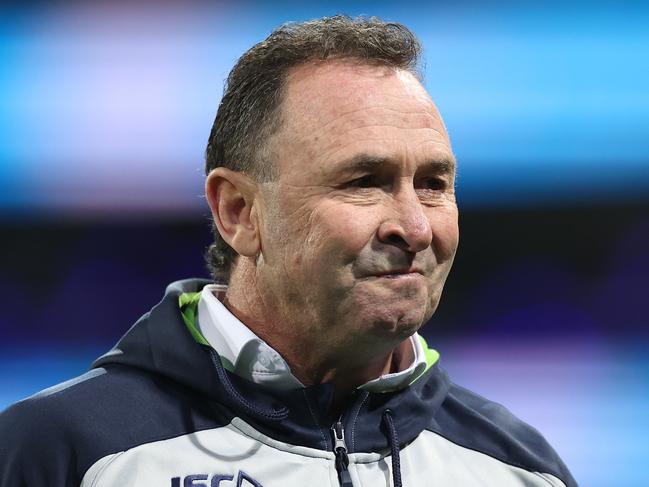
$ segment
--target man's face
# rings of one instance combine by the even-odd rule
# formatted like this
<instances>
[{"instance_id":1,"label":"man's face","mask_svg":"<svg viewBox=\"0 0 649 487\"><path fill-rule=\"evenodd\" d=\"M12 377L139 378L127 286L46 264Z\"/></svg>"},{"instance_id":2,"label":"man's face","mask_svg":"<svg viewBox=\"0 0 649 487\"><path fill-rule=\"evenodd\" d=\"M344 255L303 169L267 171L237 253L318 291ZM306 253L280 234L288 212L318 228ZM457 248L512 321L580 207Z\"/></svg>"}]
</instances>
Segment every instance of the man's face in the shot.
<instances>
[{"instance_id":1,"label":"man's face","mask_svg":"<svg viewBox=\"0 0 649 487\"><path fill-rule=\"evenodd\" d=\"M394 345L417 330L435 311L458 244L458 215L454 192L455 165L449 139L439 113L420 83L408 71L336 61L297 67L289 77L286 96L282 106L282 126L272 145L278 170L278 180L263 186L261 254L257 269L260 282L285 317L308 331L328 338L328 343L350 340L379 340Z\"/></svg>"}]
</instances>

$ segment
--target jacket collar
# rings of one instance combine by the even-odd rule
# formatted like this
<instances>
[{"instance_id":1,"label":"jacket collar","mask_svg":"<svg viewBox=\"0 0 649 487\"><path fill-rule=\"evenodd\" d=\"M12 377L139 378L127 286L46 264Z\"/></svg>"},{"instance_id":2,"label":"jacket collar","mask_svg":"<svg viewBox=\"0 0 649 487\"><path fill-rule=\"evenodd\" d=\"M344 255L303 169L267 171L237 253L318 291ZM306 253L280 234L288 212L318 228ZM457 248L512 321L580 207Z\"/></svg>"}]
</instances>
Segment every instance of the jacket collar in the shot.
<instances>
[{"instance_id":1,"label":"jacket collar","mask_svg":"<svg viewBox=\"0 0 649 487\"><path fill-rule=\"evenodd\" d=\"M295 389L304 387L292 373L289 365L279 353L258 336L227 309L221 302L221 296L227 290L227 286L216 284L205 285L199 296L188 293L180 296L181 307L187 326L198 330L207 343L217 351L226 369L247 380L275 389ZM427 366L426 356L419 335L415 333L405 344L409 348L408 363L399 371L383 375L360 386L360 389L373 392L384 392L405 387L412 381L423 373ZM189 307L196 308L190 312Z\"/></svg>"},{"instance_id":2,"label":"jacket collar","mask_svg":"<svg viewBox=\"0 0 649 487\"><path fill-rule=\"evenodd\" d=\"M249 402L262 408L273 409L279 404L288 407L288 417L278 422L263 421L242 411L240 404L223 381L219 380L208 352L209 347L187 326L179 307L179 297L185 293L197 293L210 281L193 279L175 282L169 285L162 301L137 321L112 350L95 361L93 367L129 366L136 373L146 372L164 377L180 386L194 390L198 396L197 401L209 401L217 414L240 417L261 432L278 440L293 444L323 449L332 449L329 428L337 418L331 417L330 408L333 391L330 385L324 384L302 389L276 390L253 383L226 371L228 382ZM430 358L427 370L415 381L407 387L396 391L381 393L358 391L343 416L350 451L381 451L387 448L387 441L381 425L383 412L390 408L402 443L409 442L434 421L434 415L448 394L449 382L445 373L439 366L436 353L427 350Z\"/></svg>"}]
</instances>

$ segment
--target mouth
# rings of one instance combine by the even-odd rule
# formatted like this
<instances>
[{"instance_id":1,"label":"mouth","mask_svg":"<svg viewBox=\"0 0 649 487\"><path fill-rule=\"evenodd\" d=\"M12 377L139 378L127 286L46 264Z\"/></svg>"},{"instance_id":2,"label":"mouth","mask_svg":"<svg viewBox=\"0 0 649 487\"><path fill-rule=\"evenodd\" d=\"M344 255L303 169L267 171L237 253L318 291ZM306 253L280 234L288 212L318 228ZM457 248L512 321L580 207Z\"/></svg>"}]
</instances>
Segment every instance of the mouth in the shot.
<instances>
[{"instance_id":1,"label":"mouth","mask_svg":"<svg viewBox=\"0 0 649 487\"><path fill-rule=\"evenodd\" d=\"M380 272L372 275L371 277L383 278L390 279L411 278L416 277L423 276L423 274L420 270L416 269L409 269L405 270L392 270L384 272Z\"/></svg>"}]
</instances>

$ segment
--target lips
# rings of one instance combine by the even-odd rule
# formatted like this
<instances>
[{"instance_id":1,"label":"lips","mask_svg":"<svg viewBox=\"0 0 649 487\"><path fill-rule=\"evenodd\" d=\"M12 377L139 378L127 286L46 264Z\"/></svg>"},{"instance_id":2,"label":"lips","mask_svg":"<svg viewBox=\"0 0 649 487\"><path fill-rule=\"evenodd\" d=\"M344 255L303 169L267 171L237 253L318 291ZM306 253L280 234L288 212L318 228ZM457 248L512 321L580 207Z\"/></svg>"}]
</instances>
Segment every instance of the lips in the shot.
<instances>
[{"instance_id":1,"label":"lips","mask_svg":"<svg viewBox=\"0 0 649 487\"><path fill-rule=\"evenodd\" d=\"M372 276L375 277L394 278L403 277L411 275L423 275L420 269L397 269L395 270L384 271L373 273Z\"/></svg>"}]
</instances>

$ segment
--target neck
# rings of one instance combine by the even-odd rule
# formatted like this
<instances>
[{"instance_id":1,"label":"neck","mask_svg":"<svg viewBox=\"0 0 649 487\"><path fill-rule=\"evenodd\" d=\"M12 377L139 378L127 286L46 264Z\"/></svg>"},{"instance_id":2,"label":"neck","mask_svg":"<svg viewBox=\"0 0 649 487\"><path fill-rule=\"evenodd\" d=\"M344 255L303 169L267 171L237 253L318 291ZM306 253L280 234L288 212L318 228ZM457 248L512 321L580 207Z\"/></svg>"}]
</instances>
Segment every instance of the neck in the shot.
<instances>
[{"instance_id":1,"label":"neck","mask_svg":"<svg viewBox=\"0 0 649 487\"><path fill-rule=\"evenodd\" d=\"M390 348L380 341L357 343L352 339L346 339L326 332L332 328L315 322L311 319L301 319L299 314L286 312L272 299L259 292L254 271L251 267L237 265L231 276L229 285L224 301L225 306L258 336L280 353L291 369L294 376L305 386L328 383L334 387L334 398L333 411L340 410L357 387L386 373L398 370L398 353L393 353L401 347L407 347L407 340Z\"/></svg>"}]
</instances>

